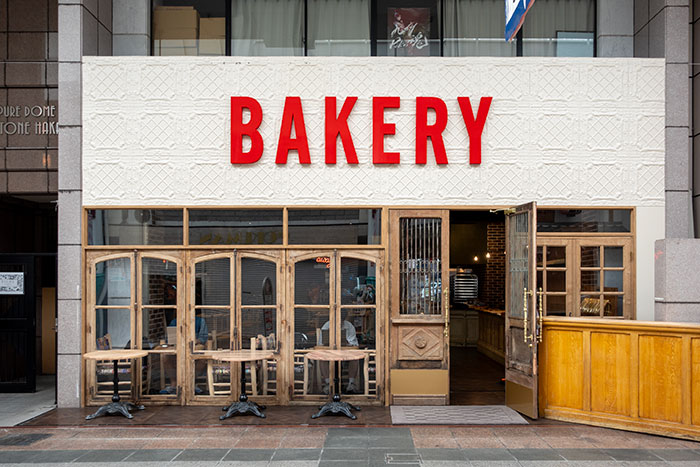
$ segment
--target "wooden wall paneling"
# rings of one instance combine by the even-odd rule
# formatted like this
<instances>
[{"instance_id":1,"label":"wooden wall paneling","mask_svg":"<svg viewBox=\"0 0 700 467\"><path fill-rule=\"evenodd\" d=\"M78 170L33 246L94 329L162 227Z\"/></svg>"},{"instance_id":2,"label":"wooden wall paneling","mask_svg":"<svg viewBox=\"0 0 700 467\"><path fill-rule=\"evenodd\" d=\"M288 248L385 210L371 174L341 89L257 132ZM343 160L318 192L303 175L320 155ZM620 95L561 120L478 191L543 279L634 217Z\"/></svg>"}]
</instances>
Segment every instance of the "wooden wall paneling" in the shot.
<instances>
[{"instance_id":1,"label":"wooden wall paneling","mask_svg":"<svg viewBox=\"0 0 700 467\"><path fill-rule=\"evenodd\" d=\"M598 332L591 332L590 351L591 351L590 366L591 399L590 410L597 412L620 414L630 416L630 336L618 333Z\"/></svg>"},{"instance_id":2,"label":"wooden wall paneling","mask_svg":"<svg viewBox=\"0 0 700 467\"><path fill-rule=\"evenodd\" d=\"M540 370L546 372L545 380L547 385L544 389L547 394L548 405L558 407L564 407L582 410L583 406L584 371L583 362L583 335L582 331L566 330L558 330L547 333L548 341L546 345L547 352L546 361L546 368Z\"/></svg>"},{"instance_id":3,"label":"wooden wall paneling","mask_svg":"<svg viewBox=\"0 0 700 467\"><path fill-rule=\"evenodd\" d=\"M639 340L639 332L630 332L630 342L629 365L630 369L629 373L630 383L630 417L634 419L639 417L639 389L640 367Z\"/></svg>"},{"instance_id":4,"label":"wooden wall paneling","mask_svg":"<svg viewBox=\"0 0 700 467\"><path fill-rule=\"evenodd\" d=\"M682 341L681 337L671 337L660 335L641 335L639 341L639 357L644 366L640 367L640 392L639 396L640 404L639 417L676 422L682 422L682 382L681 361Z\"/></svg>"},{"instance_id":5,"label":"wooden wall paneling","mask_svg":"<svg viewBox=\"0 0 700 467\"><path fill-rule=\"evenodd\" d=\"M690 423L696 425L700 425L700 338L695 337L691 339L691 385L690 389L691 393L691 419Z\"/></svg>"},{"instance_id":6,"label":"wooden wall paneling","mask_svg":"<svg viewBox=\"0 0 700 467\"><path fill-rule=\"evenodd\" d=\"M681 393L682 397L681 420L683 424L692 424L692 360L691 337L685 334L682 338L681 365Z\"/></svg>"}]
</instances>

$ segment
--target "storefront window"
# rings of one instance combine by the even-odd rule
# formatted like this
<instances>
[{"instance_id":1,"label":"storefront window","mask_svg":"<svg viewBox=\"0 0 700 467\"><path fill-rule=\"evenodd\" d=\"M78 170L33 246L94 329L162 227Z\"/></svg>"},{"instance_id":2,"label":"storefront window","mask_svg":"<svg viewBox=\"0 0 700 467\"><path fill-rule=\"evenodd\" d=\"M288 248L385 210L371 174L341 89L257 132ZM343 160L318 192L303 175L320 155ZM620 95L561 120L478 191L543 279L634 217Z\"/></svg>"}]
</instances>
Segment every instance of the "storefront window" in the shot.
<instances>
[{"instance_id":1,"label":"storefront window","mask_svg":"<svg viewBox=\"0 0 700 467\"><path fill-rule=\"evenodd\" d=\"M344 245L376 245L381 243L381 209L290 209L288 213L288 226L289 244L304 244L327 245L333 244Z\"/></svg>"},{"instance_id":2,"label":"storefront window","mask_svg":"<svg viewBox=\"0 0 700 467\"><path fill-rule=\"evenodd\" d=\"M523 27L523 56L578 57L594 57L595 0L537 0L527 14Z\"/></svg>"},{"instance_id":3,"label":"storefront window","mask_svg":"<svg viewBox=\"0 0 700 467\"><path fill-rule=\"evenodd\" d=\"M631 232L631 210L625 209L564 209L560 210L548 209L538 209L537 225L538 232L593 232L597 233L612 232L628 233Z\"/></svg>"},{"instance_id":4,"label":"storefront window","mask_svg":"<svg viewBox=\"0 0 700 467\"><path fill-rule=\"evenodd\" d=\"M236 244L245 245L259 244L270 245L283 243L283 215L281 209L269 210L224 210L202 209L190 209L189 214L189 241L191 245L232 245Z\"/></svg>"},{"instance_id":5,"label":"storefront window","mask_svg":"<svg viewBox=\"0 0 700 467\"><path fill-rule=\"evenodd\" d=\"M183 228L182 209L92 209L87 211L88 221L88 245L181 245L183 241Z\"/></svg>"},{"instance_id":6,"label":"storefront window","mask_svg":"<svg viewBox=\"0 0 700 467\"><path fill-rule=\"evenodd\" d=\"M369 56L371 52L370 27L370 0L308 0L308 27L307 56Z\"/></svg>"},{"instance_id":7,"label":"storefront window","mask_svg":"<svg viewBox=\"0 0 700 467\"><path fill-rule=\"evenodd\" d=\"M453 57L476 56L516 56L516 41L505 42L504 37L504 2L500 0L445 0L444 5L444 24L443 55Z\"/></svg>"},{"instance_id":8,"label":"storefront window","mask_svg":"<svg viewBox=\"0 0 700 467\"><path fill-rule=\"evenodd\" d=\"M304 56L303 34L304 30L304 2L300 0L289 0L285 1L273 0L233 0L231 4L231 55L236 56Z\"/></svg>"},{"instance_id":9,"label":"storefront window","mask_svg":"<svg viewBox=\"0 0 700 467\"><path fill-rule=\"evenodd\" d=\"M226 6L223 0L215 1L193 0L153 0L153 55L160 56L215 56L226 55L225 42Z\"/></svg>"}]
</instances>

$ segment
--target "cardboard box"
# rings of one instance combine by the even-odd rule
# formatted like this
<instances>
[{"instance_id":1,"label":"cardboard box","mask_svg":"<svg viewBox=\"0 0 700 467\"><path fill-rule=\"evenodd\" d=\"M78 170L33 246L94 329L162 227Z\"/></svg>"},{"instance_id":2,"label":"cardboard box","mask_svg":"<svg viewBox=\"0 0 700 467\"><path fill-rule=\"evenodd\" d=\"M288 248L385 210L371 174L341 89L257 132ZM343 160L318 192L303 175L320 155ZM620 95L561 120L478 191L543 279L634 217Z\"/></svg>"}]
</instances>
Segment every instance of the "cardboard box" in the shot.
<instances>
[{"instance_id":1,"label":"cardboard box","mask_svg":"<svg viewBox=\"0 0 700 467\"><path fill-rule=\"evenodd\" d=\"M226 32L225 29L225 18L200 18L199 23L199 39L225 39Z\"/></svg>"},{"instance_id":2,"label":"cardboard box","mask_svg":"<svg viewBox=\"0 0 700 467\"><path fill-rule=\"evenodd\" d=\"M196 40L198 35L198 30L194 29L172 28L174 29L161 30L158 34L154 34L154 40Z\"/></svg>"},{"instance_id":3,"label":"cardboard box","mask_svg":"<svg viewBox=\"0 0 700 467\"><path fill-rule=\"evenodd\" d=\"M191 40L178 40L174 39L172 40L154 40L154 55L161 56L194 56L198 55L197 50L197 41L193 39Z\"/></svg>"},{"instance_id":4,"label":"cardboard box","mask_svg":"<svg viewBox=\"0 0 700 467\"><path fill-rule=\"evenodd\" d=\"M225 55L225 39L199 39L199 55L214 56L218 56Z\"/></svg>"},{"instance_id":5,"label":"cardboard box","mask_svg":"<svg viewBox=\"0 0 700 467\"><path fill-rule=\"evenodd\" d=\"M197 31L199 27L199 13L192 6L187 7L156 7L154 10L153 23L154 37L158 37L170 30L179 29L193 30ZM195 33L194 40L197 36Z\"/></svg>"}]
</instances>

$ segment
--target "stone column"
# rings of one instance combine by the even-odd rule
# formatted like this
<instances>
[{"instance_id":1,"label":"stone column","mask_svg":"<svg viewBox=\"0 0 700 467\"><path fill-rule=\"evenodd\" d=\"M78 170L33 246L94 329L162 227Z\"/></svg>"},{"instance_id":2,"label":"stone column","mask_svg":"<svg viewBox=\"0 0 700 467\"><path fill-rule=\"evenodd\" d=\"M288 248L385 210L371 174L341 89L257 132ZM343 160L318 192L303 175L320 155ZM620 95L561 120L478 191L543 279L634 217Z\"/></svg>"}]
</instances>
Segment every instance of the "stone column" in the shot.
<instances>
[{"instance_id":1,"label":"stone column","mask_svg":"<svg viewBox=\"0 0 700 467\"><path fill-rule=\"evenodd\" d=\"M634 57L634 0L597 0L596 11L597 9L596 28L596 53L598 57Z\"/></svg>"},{"instance_id":2,"label":"stone column","mask_svg":"<svg viewBox=\"0 0 700 467\"><path fill-rule=\"evenodd\" d=\"M83 339L82 326L82 288L83 268L81 262L82 171L81 162L82 134L81 63L83 55L112 55L112 0L59 0L58 14L59 30L58 46L59 116L58 237L58 335L57 380L58 407L79 407L81 403L80 390L82 369L81 356Z\"/></svg>"},{"instance_id":3,"label":"stone column","mask_svg":"<svg viewBox=\"0 0 700 467\"><path fill-rule=\"evenodd\" d=\"M151 20L150 0L113 0L113 7L114 25L113 34L113 47L115 56L150 56L151 40L150 30Z\"/></svg>"}]
</instances>

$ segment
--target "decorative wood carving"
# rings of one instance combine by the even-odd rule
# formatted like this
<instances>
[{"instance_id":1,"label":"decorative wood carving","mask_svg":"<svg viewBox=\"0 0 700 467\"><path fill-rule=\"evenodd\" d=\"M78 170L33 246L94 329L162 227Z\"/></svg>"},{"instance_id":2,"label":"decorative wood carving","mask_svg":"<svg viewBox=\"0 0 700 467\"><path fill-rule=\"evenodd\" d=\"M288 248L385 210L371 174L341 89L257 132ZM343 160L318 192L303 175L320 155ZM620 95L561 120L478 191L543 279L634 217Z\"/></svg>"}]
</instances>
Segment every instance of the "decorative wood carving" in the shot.
<instances>
[{"instance_id":1,"label":"decorative wood carving","mask_svg":"<svg viewBox=\"0 0 700 467\"><path fill-rule=\"evenodd\" d=\"M412 325L408 326L400 326L398 331L399 339L398 360L443 360L444 350L442 336L443 327L439 326L427 326Z\"/></svg>"}]
</instances>

